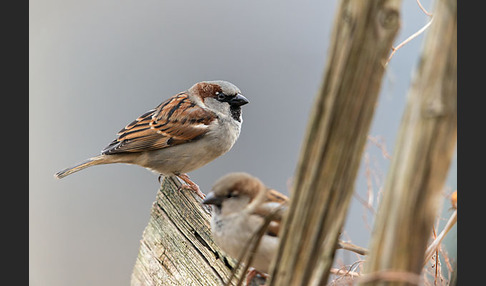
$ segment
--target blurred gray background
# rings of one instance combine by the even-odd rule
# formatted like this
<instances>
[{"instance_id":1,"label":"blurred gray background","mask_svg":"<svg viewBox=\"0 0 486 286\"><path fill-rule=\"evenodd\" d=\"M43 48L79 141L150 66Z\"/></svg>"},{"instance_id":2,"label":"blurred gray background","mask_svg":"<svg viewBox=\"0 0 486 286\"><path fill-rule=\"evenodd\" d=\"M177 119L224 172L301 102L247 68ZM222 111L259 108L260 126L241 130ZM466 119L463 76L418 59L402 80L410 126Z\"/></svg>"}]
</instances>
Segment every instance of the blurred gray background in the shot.
<instances>
[{"instance_id":1,"label":"blurred gray background","mask_svg":"<svg viewBox=\"0 0 486 286\"><path fill-rule=\"evenodd\" d=\"M116 133L128 123L172 95L185 90L198 81L222 79L236 84L251 103L243 107L244 122L239 140L227 154L189 175L206 194L217 178L229 172L245 171L257 176L269 186L289 195L289 184L294 172L312 104L323 77L332 25L338 1L224 1L218 0L196 1L107 1L38 0L30 1L29 156L29 259L30 285L128 285L143 231L149 218L151 206L159 186L156 174L136 166L126 165L109 165L93 167L61 180L54 179L55 172L97 154L115 138ZM417 63L423 39L421 35L398 51L388 66L370 134L384 144L391 156L412 74ZM362 205L361 200L367 200L366 164L364 159L342 239L367 247L374 215ZM414 0L403 1L402 27L396 41L400 42L421 28L429 20ZM366 157L373 174L373 208L377 206L376 198L390 162L376 145L370 142L366 148ZM457 186L457 159L453 161L445 192L450 194ZM452 232L446 239L450 256L455 256L456 233ZM449 200L445 198L443 216L451 215ZM353 263L356 257L338 258L337 263ZM432 11L432 1L422 0L424 7Z\"/></svg>"}]
</instances>

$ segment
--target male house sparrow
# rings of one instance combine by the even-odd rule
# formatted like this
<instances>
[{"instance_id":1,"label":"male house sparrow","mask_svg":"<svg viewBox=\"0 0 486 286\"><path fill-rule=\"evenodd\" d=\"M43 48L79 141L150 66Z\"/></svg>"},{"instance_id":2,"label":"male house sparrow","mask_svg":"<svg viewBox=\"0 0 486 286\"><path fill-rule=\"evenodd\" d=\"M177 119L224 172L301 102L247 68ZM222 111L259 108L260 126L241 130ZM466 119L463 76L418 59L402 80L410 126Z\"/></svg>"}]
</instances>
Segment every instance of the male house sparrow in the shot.
<instances>
[{"instance_id":1,"label":"male house sparrow","mask_svg":"<svg viewBox=\"0 0 486 286\"><path fill-rule=\"evenodd\" d=\"M264 223L265 218L271 214L275 214L264 234L257 249L251 266L259 272L268 273L270 264L278 249L278 235L282 216L287 207L288 197L272 189L267 188L259 179L246 173L230 173L217 180L212 189L203 202L212 205L211 230L214 241L230 256L236 259L240 257L244 251L250 251L246 248L248 242ZM247 277L247 281L252 280Z\"/></svg>"},{"instance_id":2,"label":"male house sparrow","mask_svg":"<svg viewBox=\"0 0 486 286\"><path fill-rule=\"evenodd\" d=\"M238 87L226 81L219 80L200 82L195 84L188 90L175 95L141 116L118 132L118 137L101 151L100 155L90 158L79 164L56 173L55 178L61 178L91 166L104 164L119 163L134 164L144 167L161 175L174 175L185 181L201 198L205 198L198 186L190 180L186 173L201 167L229 151L239 136L242 122L241 106L249 102L241 93Z\"/></svg>"}]
</instances>

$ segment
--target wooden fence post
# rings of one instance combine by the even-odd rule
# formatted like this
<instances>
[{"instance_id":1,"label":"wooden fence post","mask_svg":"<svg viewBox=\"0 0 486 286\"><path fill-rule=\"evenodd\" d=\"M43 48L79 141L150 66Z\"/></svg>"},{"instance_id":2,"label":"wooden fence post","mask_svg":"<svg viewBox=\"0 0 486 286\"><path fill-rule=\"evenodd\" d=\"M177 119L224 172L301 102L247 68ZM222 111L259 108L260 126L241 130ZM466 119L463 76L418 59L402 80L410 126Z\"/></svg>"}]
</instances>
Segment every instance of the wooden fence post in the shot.
<instances>
[{"instance_id":1,"label":"wooden fence post","mask_svg":"<svg viewBox=\"0 0 486 286\"><path fill-rule=\"evenodd\" d=\"M225 256L217 245L212 240L209 222L210 218L210 213L207 206L201 204L201 199L195 195L192 191L184 189L178 190L180 183L171 177L166 177L163 181L161 187L153 204L149 221L143 233L138 256L136 260L131 279L131 286L221 286L227 281L236 262L230 258Z\"/></svg>"},{"instance_id":2,"label":"wooden fence post","mask_svg":"<svg viewBox=\"0 0 486 286\"><path fill-rule=\"evenodd\" d=\"M371 240L370 255L366 260L362 282L366 285L413 285L420 282L420 274L423 268L425 251L432 231L432 227L437 214L440 197L456 145L457 127L457 0L438 0L433 13L433 21L426 37L419 65L408 94L408 101L402 121L388 174L385 183L383 194Z\"/></svg>"},{"instance_id":3,"label":"wooden fence post","mask_svg":"<svg viewBox=\"0 0 486 286\"><path fill-rule=\"evenodd\" d=\"M274 262L269 285L324 285L327 281L333 261L338 239L344 223L363 151L376 105L387 58L391 50L393 41L399 28L400 0L367 1L359 0L343 0L337 12L323 84L315 102L308 126L295 177L292 191L290 195L291 203L288 214L284 221L279 252Z\"/></svg>"}]
</instances>

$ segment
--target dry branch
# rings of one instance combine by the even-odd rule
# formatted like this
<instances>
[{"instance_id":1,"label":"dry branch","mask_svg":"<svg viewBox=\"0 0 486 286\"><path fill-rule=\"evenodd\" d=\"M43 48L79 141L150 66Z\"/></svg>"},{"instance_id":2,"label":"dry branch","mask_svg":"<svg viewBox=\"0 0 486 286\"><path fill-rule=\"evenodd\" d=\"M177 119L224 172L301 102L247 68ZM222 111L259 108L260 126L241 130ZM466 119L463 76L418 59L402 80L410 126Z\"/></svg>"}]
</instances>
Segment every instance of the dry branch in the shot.
<instances>
[{"instance_id":1,"label":"dry branch","mask_svg":"<svg viewBox=\"0 0 486 286\"><path fill-rule=\"evenodd\" d=\"M291 204L283 228L279 252L275 261L269 285L324 285L329 275L340 234L354 189L354 184L376 104L385 68L386 60L399 27L399 11L401 0L377 1L347 0L342 2L337 12L328 60L323 84L315 102L306 133L306 137L299 161L291 195Z\"/></svg>"},{"instance_id":2,"label":"dry branch","mask_svg":"<svg viewBox=\"0 0 486 286\"><path fill-rule=\"evenodd\" d=\"M338 244L337 248L346 250L351 251L360 255L367 255L369 251L366 249L353 244L342 241L338 241Z\"/></svg>"},{"instance_id":3,"label":"dry branch","mask_svg":"<svg viewBox=\"0 0 486 286\"><path fill-rule=\"evenodd\" d=\"M457 133L457 0L438 0L434 12L434 20L426 37L419 65L408 95L408 100L400 128L389 171L385 182L383 199L380 205L371 242L370 253L364 267L367 277L379 277L379 273L405 273L409 276L419 276L423 267L424 255L439 205L441 193L454 151ZM369 285L401 285L414 284L409 281L386 283L375 280Z\"/></svg>"},{"instance_id":4,"label":"dry branch","mask_svg":"<svg viewBox=\"0 0 486 286\"><path fill-rule=\"evenodd\" d=\"M441 233L436 237L432 243L428 246L425 254L424 265L429 262L434 253L439 247L446 234L450 231L457 221L457 210L455 210L449 219L446 225Z\"/></svg>"}]
</instances>

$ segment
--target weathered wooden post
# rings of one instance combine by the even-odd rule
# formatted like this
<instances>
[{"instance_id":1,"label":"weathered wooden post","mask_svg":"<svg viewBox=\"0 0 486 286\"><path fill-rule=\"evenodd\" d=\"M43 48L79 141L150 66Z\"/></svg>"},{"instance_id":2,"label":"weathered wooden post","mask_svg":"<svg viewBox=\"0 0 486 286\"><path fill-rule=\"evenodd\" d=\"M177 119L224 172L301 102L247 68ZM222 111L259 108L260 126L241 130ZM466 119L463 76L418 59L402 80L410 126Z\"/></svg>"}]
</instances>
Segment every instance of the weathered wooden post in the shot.
<instances>
[{"instance_id":1,"label":"weathered wooden post","mask_svg":"<svg viewBox=\"0 0 486 286\"><path fill-rule=\"evenodd\" d=\"M384 188L382 201L380 205L372 236L370 255L366 260L364 271L366 275L361 279L364 285L413 285L419 283L424 263L425 252L431 233L434 221L437 215L440 196L454 152L457 133L457 0L437 0L432 23L426 37L419 65L408 94L408 101L399 132L397 141Z\"/></svg>"},{"instance_id":2,"label":"weathered wooden post","mask_svg":"<svg viewBox=\"0 0 486 286\"><path fill-rule=\"evenodd\" d=\"M377 101L386 62L399 27L400 0L365 1L359 0L343 0L337 12L323 84L315 102L314 107L307 129L306 137L301 153L292 191L290 195L291 203L284 225L279 254L275 262L269 285L324 285L327 281L340 234L344 223L367 136Z\"/></svg>"},{"instance_id":3,"label":"weathered wooden post","mask_svg":"<svg viewBox=\"0 0 486 286\"><path fill-rule=\"evenodd\" d=\"M169 177L164 179L155 201L152 207L150 219L145 229L141 240L139 252L133 271L131 281L131 286L212 286L222 286L230 277L232 268L236 263L230 258L224 256L220 249L214 243L212 239L209 225L210 213L206 206L202 205L199 198L190 190L177 190L181 183Z\"/></svg>"}]
</instances>

